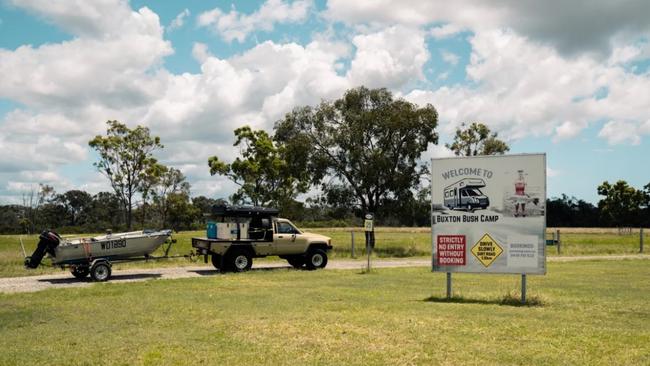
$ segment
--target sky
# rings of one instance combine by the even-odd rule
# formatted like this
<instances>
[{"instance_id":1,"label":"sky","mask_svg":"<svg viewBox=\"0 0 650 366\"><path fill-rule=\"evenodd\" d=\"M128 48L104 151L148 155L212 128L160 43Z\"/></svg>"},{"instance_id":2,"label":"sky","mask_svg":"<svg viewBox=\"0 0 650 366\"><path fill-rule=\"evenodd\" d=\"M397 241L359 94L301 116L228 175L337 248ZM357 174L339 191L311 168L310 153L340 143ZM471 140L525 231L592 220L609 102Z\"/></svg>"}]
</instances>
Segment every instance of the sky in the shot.
<instances>
[{"instance_id":1,"label":"sky","mask_svg":"<svg viewBox=\"0 0 650 366\"><path fill-rule=\"evenodd\" d=\"M511 146L511 153L547 153L548 197L566 194L597 204L596 187L602 182L622 179L639 189L650 182L650 4L645 0L580 0L572 1L498 0L494 1L346 0L189 1L50 0L0 0L0 204L19 203L23 194L40 183L52 185L58 193L80 188L93 193L111 188L92 165L98 156L87 145L92 136L105 133L107 121L116 119L130 126L146 125L166 147L155 154L162 163L181 169L192 186L192 194L227 198L236 187L222 177L210 177L207 161L213 154L229 162L238 155L232 131L243 124L272 131L273 125L295 106L312 105L339 97L355 86L386 87L397 96L422 106L430 102L438 110L440 141L423 155L423 160L452 155L443 144L450 143L455 129L463 123L484 122Z\"/></svg>"}]
</instances>

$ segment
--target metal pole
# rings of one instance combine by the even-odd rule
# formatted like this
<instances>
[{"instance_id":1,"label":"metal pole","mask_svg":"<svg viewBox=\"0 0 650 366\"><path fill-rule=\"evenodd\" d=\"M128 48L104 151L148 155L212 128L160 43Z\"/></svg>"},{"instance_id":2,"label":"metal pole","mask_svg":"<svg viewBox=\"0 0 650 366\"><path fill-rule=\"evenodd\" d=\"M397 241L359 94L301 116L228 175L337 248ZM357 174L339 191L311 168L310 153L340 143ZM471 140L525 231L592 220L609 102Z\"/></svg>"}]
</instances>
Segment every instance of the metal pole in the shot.
<instances>
[{"instance_id":1,"label":"metal pole","mask_svg":"<svg viewBox=\"0 0 650 366\"><path fill-rule=\"evenodd\" d=\"M640 229L640 253L643 253L644 251L644 232L643 234L644 229L642 226Z\"/></svg>"},{"instance_id":2,"label":"metal pole","mask_svg":"<svg viewBox=\"0 0 650 366\"><path fill-rule=\"evenodd\" d=\"M521 281L521 300L522 304L525 303L526 303L526 274L522 274Z\"/></svg>"},{"instance_id":3,"label":"metal pole","mask_svg":"<svg viewBox=\"0 0 650 366\"><path fill-rule=\"evenodd\" d=\"M370 272L371 268L371 251L372 249L370 245L368 244L366 249L367 255L367 271Z\"/></svg>"},{"instance_id":4,"label":"metal pole","mask_svg":"<svg viewBox=\"0 0 650 366\"><path fill-rule=\"evenodd\" d=\"M351 256L353 259L356 258L355 251L355 238L354 231L351 231Z\"/></svg>"},{"instance_id":5,"label":"metal pole","mask_svg":"<svg viewBox=\"0 0 650 366\"><path fill-rule=\"evenodd\" d=\"M561 253L561 246L560 231L561 230L557 229L556 234L557 246L557 250L559 256Z\"/></svg>"},{"instance_id":6,"label":"metal pole","mask_svg":"<svg viewBox=\"0 0 650 366\"><path fill-rule=\"evenodd\" d=\"M451 272L447 272L447 279L446 283L447 287L446 286L447 294L446 292L447 299L451 299L452 293L452 277Z\"/></svg>"}]
</instances>

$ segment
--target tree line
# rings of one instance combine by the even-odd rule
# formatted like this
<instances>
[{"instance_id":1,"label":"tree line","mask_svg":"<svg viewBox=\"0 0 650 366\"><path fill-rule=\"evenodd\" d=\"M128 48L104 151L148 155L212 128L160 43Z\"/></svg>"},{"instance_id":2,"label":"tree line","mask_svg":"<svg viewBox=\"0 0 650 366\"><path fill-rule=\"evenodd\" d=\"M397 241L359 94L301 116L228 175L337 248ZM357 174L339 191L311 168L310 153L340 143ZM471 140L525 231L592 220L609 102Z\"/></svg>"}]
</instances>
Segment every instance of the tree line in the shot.
<instances>
[{"instance_id":1,"label":"tree line","mask_svg":"<svg viewBox=\"0 0 650 366\"><path fill-rule=\"evenodd\" d=\"M398 226L427 226L430 219L430 182L428 164L422 161L422 155L433 144L438 144L438 113L430 103L421 107L392 95L389 90L360 87L349 90L336 101L322 101L319 105L297 107L276 122L272 133L244 126L234 130L234 146L239 148L240 155L230 164L214 155L206 162L210 174L223 176L236 184L238 189L228 198L191 197L190 185L180 170L161 164L154 154L164 148L158 136L151 136L149 129L142 126L131 128L117 121L108 121L106 133L90 140L88 145L100 155L94 166L109 182L113 192L102 192L93 195L77 189L57 194L52 187L44 185L23 194L23 205L0 206L0 231L4 233L35 232L44 227L55 228L64 231L101 231L105 229L166 228L182 230L203 228L206 215L213 204L224 203L279 207L283 216L311 226L318 225L330 226L357 225L366 213L373 212L379 224ZM640 191L619 180L616 184L602 183L597 192L605 198L596 206L564 195L547 201L547 226L635 226L647 223L650 192L650 183ZM510 148L482 123L475 122L458 128L452 142L446 146L458 156L493 155L506 153Z\"/></svg>"}]
</instances>

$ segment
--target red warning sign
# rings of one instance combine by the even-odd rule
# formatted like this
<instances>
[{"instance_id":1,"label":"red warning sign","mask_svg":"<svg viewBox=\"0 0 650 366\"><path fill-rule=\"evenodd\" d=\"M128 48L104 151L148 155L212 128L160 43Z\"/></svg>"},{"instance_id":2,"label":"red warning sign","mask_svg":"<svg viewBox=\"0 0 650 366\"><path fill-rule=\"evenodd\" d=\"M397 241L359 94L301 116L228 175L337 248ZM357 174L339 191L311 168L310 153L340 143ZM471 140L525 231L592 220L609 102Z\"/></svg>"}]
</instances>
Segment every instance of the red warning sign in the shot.
<instances>
[{"instance_id":1,"label":"red warning sign","mask_svg":"<svg viewBox=\"0 0 650 366\"><path fill-rule=\"evenodd\" d=\"M466 265L466 239L465 235L437 235L437 261L440 266Z\"/></svg>"}]
</instances>

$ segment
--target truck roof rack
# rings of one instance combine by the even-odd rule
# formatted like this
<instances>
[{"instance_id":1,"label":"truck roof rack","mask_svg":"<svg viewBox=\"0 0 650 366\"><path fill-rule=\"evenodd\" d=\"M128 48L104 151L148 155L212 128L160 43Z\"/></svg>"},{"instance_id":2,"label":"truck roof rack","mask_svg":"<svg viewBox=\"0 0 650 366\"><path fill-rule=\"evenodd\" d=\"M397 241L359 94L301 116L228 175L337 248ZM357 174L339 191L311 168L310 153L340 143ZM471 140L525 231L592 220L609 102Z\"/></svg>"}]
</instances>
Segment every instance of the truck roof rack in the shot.
<instances>
[{"instance_id":1,"label":"truck roof rack","mask_svg":"<svg viewBox=\"0 0 650 366\"><path fill-rule=\"evenodd\" d=\"M276 216L279 214L279 210L275 208L264 207L250 206L241 206L219 205L213 205L212 208L212 215L220 217L265 217Z\"/></svg>"}]
</instances>

